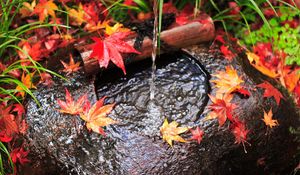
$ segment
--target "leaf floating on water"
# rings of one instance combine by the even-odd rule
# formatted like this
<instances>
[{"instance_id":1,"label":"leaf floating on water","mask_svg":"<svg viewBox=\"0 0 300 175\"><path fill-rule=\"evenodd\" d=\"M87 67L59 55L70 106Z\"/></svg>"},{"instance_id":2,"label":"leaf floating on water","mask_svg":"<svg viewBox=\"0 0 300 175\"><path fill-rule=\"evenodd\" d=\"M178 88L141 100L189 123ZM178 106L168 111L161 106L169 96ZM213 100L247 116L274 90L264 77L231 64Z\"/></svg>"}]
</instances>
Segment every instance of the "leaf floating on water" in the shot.
<instances>
[{"instance_id":1,"label":"leaf floating on water","mask_svg":"<svg viewBox=\"0 0 300 175\"><path fill-rule=\"evenodd\" d=\"M168 144L172 146L172 141L185 142L187 141L185 140L180 136L178 135L183 133L187 131L188 131L188 127L178 127L179 124L175 121L173 121L169 124L167 119L166 118L161 128L160 127L160 131L163 137L163 140L167 141Z\"/></svg>"},{"instance_id":2,"label":"leaf floating on water","mask_svg":"<svg viewBox=\"0 0 300 175\"><path fill-rule=\"evenodd\" d=\"M116 104L112 104L104 105L105 96L103 98L99 100L91 107L90 106L89 101L85 106L84 112L80 114L80 117L86 122L86 126L88 129L93 131L102 135L105 135L105 133L102 127L118 123L118 122L112 119L107 117L107 115L111 112L115 105Z\"/></svg>"},{"instance_id":3,"label":"leaf floating on water","mask_svg":"<svg viewBox=\"0 0 300 175\"><path fill-rule=\"evenodd\" d=\"M68 90L69 89L65 89L66 93L66 101L63 101L59 99L57 101L58 105L62 108L59 110L61 113L72 114L70 115L75 115L79 114L83 112L83 107L86 102L87 98L87 96L86 94L82 96L75 102L72 97Z\"/></svg>"}]
</instances>

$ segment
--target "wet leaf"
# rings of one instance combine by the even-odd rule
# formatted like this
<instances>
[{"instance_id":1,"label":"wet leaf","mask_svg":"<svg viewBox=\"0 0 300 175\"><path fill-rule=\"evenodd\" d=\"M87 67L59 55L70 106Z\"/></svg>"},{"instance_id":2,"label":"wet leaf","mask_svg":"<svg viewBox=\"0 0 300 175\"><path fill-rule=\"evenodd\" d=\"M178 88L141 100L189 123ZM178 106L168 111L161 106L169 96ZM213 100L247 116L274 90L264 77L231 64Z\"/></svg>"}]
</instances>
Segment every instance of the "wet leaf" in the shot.
<instances>
[{"instance_id":1,"label":"wet leaf","mask_svg":"<svg viewBox=\"0 0 300 175\"><path fill-rule=\"evenodd\" d=\"M231 94L225 94L227 95L222 95L218 97L216 97L209 95L210 98L212 102L213 103L209 105L208 108L212 110L208 115L206 118L207 119L211 119L218 118L219 125L220 127L223 126L227 119L231 120L232 122L233 118L233 110L238 106L232 103L231 102L231 101L233 97Z\"/></svg>"},{"instance_id":2,"label":"wet leaf","mask_svg":"<svg viewBox=\"0 0 300 175\"><path fill-rule=\"evenodd\" d=\"M272 110L271 108L270 110L267 114L264 110L264 119L262 119L265 123L265 125L270 127L271 128L275 126L279 125L278 121L274 119L272 119L273 115Z\"/></svg>"},{"instance_id":3,"label":"wet leaf","mask_svg":"<svg viewBox=\"0 0 300 175\"><path fill-rule=\"evenodd\" d=\"M280 99L283 99L283 97L280 91L278 90L269 83L270 82L264 81L264 82L256 86L264 89L265 89L263 97L268 97L266 98L273 97L274 97L278 106L280 103Z\"/></svg>"},{"instance_id":4,"label":"wet leaf","mask_svg":"<svg viewBox=\"0 0 300 175\"><path fill-rule=\"evenodd\" d=\"M172 141L185 142L187 141L185 140L180 136L178 135L187 131L188 131L188 127L178 127L178 123L175 121L173 121L169 124L167 119L166 118L161 128L160 127L160 131L163 137L163 140L167 141L168 144L172 146Z\"/></svg>"},{"instance_id":5,"label":"wet leaf","mask_svg":"<svg viewBox=\"0 0 300 175\"><path fill-rule=\"evenodd\" d=\"M215 77L218 79L212 80L210 81L214 83L215 83L215 87L219 89L217 89L217 94L228 94L243 88L243 86L241 85L244 81L240 78L235 69L230 66L226 66L226 71L218 71L217 74L215 74L211 75Z\"/></svg>"},{"instance_id":6,"label":"wet leaf","mask_svg":"<svg viewBox=\"0 0 300 175\"><path fill-rule=\"evenodd\" d=\"M115 33L122 32L130 32L130 29L126 28L123 27L123 24L117 23L112 26L111 26L107 23L105 23L105 32L107 35L111 35Z\"/></svg>"},{"instance_id":7,"label":"wet leaf","mask_svg":"<svg viewBox=\"0 0 300 175\"><path fill-rule=\"evenodd\" d=\"M61 113L72 114L70 115L75 115L79 114L83 112L83 107L85 103L87 100L87 96L86 94L82 96L75 102L72 97L68 90L69 89L65 89L66 93L66 101L63 101L59 99L57 101L58 105L62 108L61 109L57 111L60 111Z\"/></svg>"},{"instance_id":8,"label":"wet leaf","mask_svg":"<svg viewBox=\"0 0 300 175\"><path fill-rule=\"evenodd\" d=\"M235 143L237 144L241 144L242 142L244 149L244 150L247 154L247 152L245 148L245 143L249 143L247 141L247 135L249 132L250 131L246 129L245 123L242 122L236 119L235 120L231 125L230 127L232 132L235 137Z\"/></svg>"},{"instance_id":9,"label":"wet leaf","mask_svg":"<svg viewBox=\"0 0 300 175\"><path fill-rule=\"evenodd\" d=\"M141 53L136 50L130 45L122 40L123 39L131 33L125 32L118 32L108 37L103 40L100 38L95 37L91 38L95 41L92 52L90 56L91 57L98 59L100 67L102 67L107 68L110 61L111 61L118 67L122 69L124 74L126 74L126 72L123 60L121 53L134 53L138 54Z\"/></svg>"},{"instance_id":10,"label":"wet leaf","mask_svg":"<svg viewBox=\"0 0 300 175\"><path fill-rule=\"evenodd\" d=\"M191 129L190 132L191 130L192 136L191 140L196 140L199 145L202 140L204 134L203 130L202 130L197 126L198 127L194 130Z\"/></svg>"},{"instance_id":11,"label":"wet leaf","mask_svg":"<svg viewBox=\"0 0 300 175\"><path fill-rule=\"evenodd\" d=\"M232 61L233 59L236 55L233 53L232 52L229 48L230 47L226 46L222 45L220 49L221 51L221 52L227 60Z\"/></svg>"},{"instance_id":12,"label":"wet leaf","mask_svg":"<svg viewBox=\"0 0 300 175\"><path fill-rule=\"evenodd\" d=\"M65 63L65 62L61 60L59 61L63 64L64 68L62 71L67 73L67 75L72 74L70 73L76 72L82 68L78 66L80 66L80 62L76 62L76 64L73 58L72 54L70 54L70 59L69 64Z\"/></svg>"},{"instance_id":13,"label":"wet leaf","mask_svg":"<svg viewBox=\"0 0 300 175\"><path fill-rule=\"evenodd\" d=\"M12 106L8 106L0 105L0 129L1 131L5 131L5 134L8 136L10 136L14 134L19 132L19 129L17 123L13 114L11 114Z\"/></svg>"},{"instance_id":14,"label":"wet leaf","mask_svg":"<svg viewBox=\"0 0 300 175\"><path fill-rule=\"evenodd\" d=\"M18 162L22 165L27 164L25 163L31 162L26 158L29 153L29 149L28 151L26 151L21 147L22 148L17 148L13 150L10 154L11 158L13 162L13 163L17 163Z\"/></svg>"},{"instance_id":15,"label":"wet leaf","mask_svg":"<svg viewBox=\"0 0 300 175\"><path fill-rule=\"evenodd\" d=\"M115 105L116 104L112 104L104 105L105 96L103 98L99 100L90 108L90 106L88 103L87 105L84 112L80 114L80 116L86 123L87 128L92 131L100 134L105 135L105 133L102 127L118 123L118 122L112 119L107 117L107 115L111 112Z\"/></svg>"},{"instance_id":16,"label":"wet leaf","mask_svg":"<svg viewBox=\"0 0 300 175\"><path fill-rule=\"evenodd\" d=\"M252 66L256 68L257 70L266 75L272 78L274 78L278 77L278 73L265 66L261 63L260 58L259 56L253 53L249 52L245 53L247 54L248 59Z\"/></svg>"},{"instance_id":17,"label":"wet leaf","mask_svg":"<svg viewBox=\"0 0 300 175\"><path fill-rule=\"evenodd\" d=\"M32 12L33 12L36 5L36 1L34 0L31 2L31 4L27 2L23 2L23 7L21 8L20 9L19 13L21 14L21 18L22 18L26 17L31 16Z\"/></svg>"},{"instance_id":18,"label":"wet leaf","mask_svg":"<svg viewBox=\"0 0 300 175\"><path fill-rule=\"evenodd\" d=\"M83 9L82 3L79 3L78 8L77 10L70 8L65 5L65 9L66 8L70 18L72 26L73 25L78 26L82 25L86 21L84 17L85 17L85 13Z\"/></svg>"},{"instance_id":19,"label":"wet leaf","mask_svg":"<svg viewBox=\"0 0 300 175\"><path fill-rule=\"evenodd\" d=\"M59 9L58 8L54 2L53 4L53 0L48 0L50 1L44 0L40 0L38 4L36 6L34 10L34 13L39 15L39 21L42 22L44 21L46 17L50 15L51 16L55 19L56 19L55 11Z\"/></svg>"},{"instance_id":20,"label":"wet leaf","mask_svg":"<svg viewBox=\"0 0 300 175\"><path fill-rule=\"evenodd\" d=\"M35 73L36 72L26 74L26 76L24 72L23 73L21 79L21 81L25 87L27 87L29 89L36 89L36 88L32 81L33 77ZM18 85L16 88L16 89L21 95L23 98L25 95L25 90L23 86Z\"/></svg>"}]
</instances>

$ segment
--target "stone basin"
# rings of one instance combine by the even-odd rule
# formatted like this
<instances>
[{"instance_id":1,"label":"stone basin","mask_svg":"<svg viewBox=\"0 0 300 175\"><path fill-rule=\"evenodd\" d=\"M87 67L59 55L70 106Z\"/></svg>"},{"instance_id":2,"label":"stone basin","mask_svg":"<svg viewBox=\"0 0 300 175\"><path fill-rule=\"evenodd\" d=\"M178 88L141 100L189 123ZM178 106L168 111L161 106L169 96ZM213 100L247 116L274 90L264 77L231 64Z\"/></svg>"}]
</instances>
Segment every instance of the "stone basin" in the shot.
<instances>
[{"instance_id":1,"label":"stone basin","mask_svg":"<svg viewBox=\"0 0 300 175\"><path fill-rule=\"evenodd\" d=\"M212 53L208 48L202 45L196 45L186 49L189 53L178 52L168 55L162 55L158 62L158 66L155 90L155 97L153 101L149 100L149 86L152 63L148 60L127 66L128 76L123 76L121 71L112 69L90 77L85 77L83 73L76 74L71 77L69 82L55 78L55 84L50 88L40 88L34 93L41 104L41 108L32 100L28 100L27 107L27 121L30 127L26 139L31 151L32 163L26 168L33 174L137 174L214 174L276 174L289 173L290 168L297 163L293 156L296 152L297 144L294 139L294 135L290 133L289 128L299 126L299 117L292 101L288 96L285 90L280 89L286 98L278 107L274 99L264 99L262 90L253 90L256 84L268 79L251 67L242 54L232 62L228 62L217 52ZM217 120L203 120L208 111L206 107L210 103L207 94L216 92L209 83L210 75L219 70L224 70L227 65L233 66L244 79L246 88L251 89L251 96L247 98L236 95L233 101L240 106L235 112L243 120L250 131L248 141L252 146L246 146L248 153L244 152L243 146L234 143L234 138L230 131L228 123L223 127L219 127ZM65 94L64 90L65 86L77 98L87 92L90 101L94 102L106 95L106 103L117 103L114 109L108 116L120 122L115 125L111 125L105 128L106 137L87 131L83 121L77 117L65 115L58 112L57 98L64 99ZM174 143L173 148L162 140L159 130L165 118L170 121L175 120L182 126L200 126L206 133L200 145L195 142L185 143ZM267 110L273 108L274 118L281 124L266 135L267 129L262 120L263 109ZM190 134L184 134L183 138L189 138Z\"/></svg>"}]
</instances>

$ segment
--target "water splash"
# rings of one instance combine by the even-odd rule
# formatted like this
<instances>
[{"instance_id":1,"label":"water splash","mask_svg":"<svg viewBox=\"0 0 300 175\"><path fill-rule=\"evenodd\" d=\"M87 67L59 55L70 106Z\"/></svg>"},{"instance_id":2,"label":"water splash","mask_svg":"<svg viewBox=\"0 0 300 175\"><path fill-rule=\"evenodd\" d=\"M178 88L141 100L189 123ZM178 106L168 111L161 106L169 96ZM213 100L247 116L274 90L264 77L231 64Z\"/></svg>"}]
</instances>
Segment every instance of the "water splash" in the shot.
<instances>
[{"instance_id":1,"label":"water splash","mask_svg":"<svg viewBox=\"0 0 300 175\"><path fill-rule=\"evenodd\" d=\"M157 50L158 32L158 0L154 0L153 10L154 12L154 23L152 45L153 45L152 50L152 71L150 83L150 99L151 101L154 100L155 92L155 80L156 64L155 62L157 54Z\"/></svg>"}]
</instances>

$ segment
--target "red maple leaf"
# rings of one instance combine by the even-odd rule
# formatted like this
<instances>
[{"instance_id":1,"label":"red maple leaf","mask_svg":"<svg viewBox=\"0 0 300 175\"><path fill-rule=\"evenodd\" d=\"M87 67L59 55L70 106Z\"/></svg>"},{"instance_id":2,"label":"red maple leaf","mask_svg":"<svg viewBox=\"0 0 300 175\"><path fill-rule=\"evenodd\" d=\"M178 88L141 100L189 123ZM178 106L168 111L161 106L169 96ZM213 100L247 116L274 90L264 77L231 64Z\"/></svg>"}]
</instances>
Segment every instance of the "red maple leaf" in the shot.
<instances>
[{"instance_id":1,"label":"red maple leaf","mask_svg":"<svg viewBox=\"0 0 300 175\"><path fill-rule=\"evenodd\" d=\"M13 163L17 163L18 162L22 165L24 165L26 163L31 162L26 158L29 152L30 151L26 151L21 147L19 148L17 148L13 150L10 154L11 158L13 162Z\"/></svg>"},{"instance_id":2,"label":"red maple leaf","mask_svg":"<svg viewBox=\"0 0 300 175\"><path fill-rule=\"evenodd\" d=\"M58 98L57 102L61 108L59 111L62 113L66 113L68 114L75 115L79 114L84 111L83 110L84 103L85 103L87 99L87 95L86 94L82 96L75 102L72 97L68 90L69 89L65 89L66 93L66 101L63 101L59 99Z\"/></svg>"},{"instance_id":3,"label":"red maple leaf","mask_svg":"<svg viewBox=\"0 0 300 175\"><path fill-rule=\"evenodd\" d=\"M1 131L0 134L0 141L3 142L10 142L12 139L12 137L7 135L6 132L7 131Z\"/></svg>"},{"instance_id":4,"label":"red maple leaf","mask_svg":"<svg viewBox=\"0 0 300 175\"><path fill-rule=\"evenodd\" d=\"M212 104L211 104L207 107L213 111L208 115L208 119L218 118L220 128L221 127L221 125L222 127L228 118L231 122L233 119L233 111L237 106L234 104L229 102L232 100L232 95L229 94L219 98L214 97L210 95L209 96L212 102Z\"/></svg>"},{"instance_id":5,"label":"red maple leaf","mask_svg":"<svg viewBox=\"0 0 300 175\"><path fill-rule=\"evenodd\" d=\"M6 131L6 133L9 137L10 136L15 133L18 133L18 127L17 123L15 119L15 116L12 114L11 113L12 106L8 106L8 107L1 105L0 108L0 129Z\"/></svg>"},{"instance_id":6,"label":"red maple leaf","mask_svg":"<svg viewBox=\"0 0 300 175\"><path fill-rule=\"evenodd\" d=\"M279 90L278 90L274 87L268 82L264 81L264 82L256 86L262 88L264 88L265 89L263 97L274 97L278 106L280 103L280 99L283 99L283 96Z\"/></svg>"},{"instance_id":7,"label":"red maple leaf","mask_svg":"<svg viewBox=\"0 0 300 175\"><path fill-rule=\"evenodd\" d=\"M239 144L242 143L244 148L245 153L247 153L246 149L245 148L245 143L246 143L250 144L247 141L247 135L249 132L250 131L246 129L245 123L242 122L237 119L235 119L233 123L232 123L230 127L232 132L235 137L235 143Z\"/></svg>"},{"instance_id":8,"label":"red maple leaf","mask_svg":"<svg viewBox=\"0 0 300 175\"><path fill-rule=\"evenodd\" d=\"M199 145L202 140L204 134L203 130L202 130L197 126L198 127L194 130L191 129L190 132L191 130L192 136L191 140L196 140L198 143Z\"/></svg>"},{"instance_id":9,"label":"red maple leaf","mask_svg":"<svg viewBox=\"0 0 300 175\"><path fill-rule=\"evenodd\" d=\"M235 54L231 52L233 51L229 50L229 47L227 46L222 45L220 49L222 53L227 60L232 61L232 60L235 56Z\"/></svg>"},{"instance_id":10,"label":"red maple leaf","mask_svg":"<svg viewBox=\"0 0 300 175\"><path fill-rule=\"evenodd\" d=\"M95 37L91 38L95 41L92 52L90 56L95 58L98 59L100 67L104 67L107 68L109 63L109 61L111 61L118 67L122 69L124 74L126 74L126 72L123 60L121 53L134 53L139 54L141 53L136 50L130 45L124 41L121 39L123 39L131 33L128 32L117 32L119 33L115 33L104 39L99 38Z\"/></svg>"}]
</instances>

